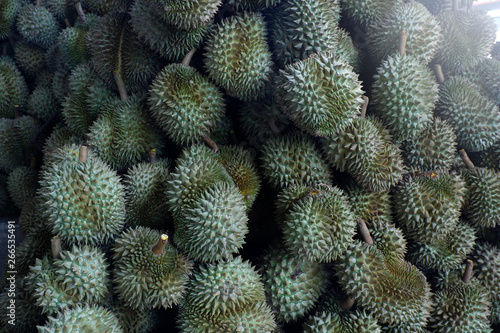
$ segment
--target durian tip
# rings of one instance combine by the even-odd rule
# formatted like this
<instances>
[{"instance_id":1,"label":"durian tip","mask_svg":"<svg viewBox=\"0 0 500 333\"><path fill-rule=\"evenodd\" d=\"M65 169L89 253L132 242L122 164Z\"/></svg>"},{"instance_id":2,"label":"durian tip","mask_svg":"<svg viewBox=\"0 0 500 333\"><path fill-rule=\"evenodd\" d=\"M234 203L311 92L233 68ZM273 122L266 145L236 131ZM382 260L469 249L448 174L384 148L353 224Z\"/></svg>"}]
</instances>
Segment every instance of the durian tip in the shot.
<instances>
[{"instance_id":1,"label":"durian tip","mask_svg":"<svg viewBox=\"0 0 500 333\"><path fill-rule=\"evenodd\" d=\"M475 167L473 163L470 159L465 149L461 149L459 152L459 154L467 168L472 170L472 169L476 168Z\"/></svg>"},{"instance_id":2,"label":"durian tip","mask_svg":"<svg viewBox=\"0 0 500 333\"><path fill-rule=\"evenodd\" d=\"M398 51L401 56L405 55L406 51L406 47L408 35L406 31L402 31L399 36L398 47Z\"/></svg>"},{"instance_id":3,"label":"durian tip","mask_svg":"<svg viewBox=\"0 0 500 333\"><path fill-rule=\"evenodd\" d=\"M469 259L466 261L466 265L463 276L462 277L462 281L467 284L470 283L471 277L472 279L473 267L473 261Z\"/></svg>"},{"instance_id":4,"label":"durian tip","mask_svg":"<svg viewBox=\"0 0 500 333\"><path fill-rule=\"evenodd\" d=\"M156 149L151 149L149 153L150 163L153 164L158 162L157 157L157 153Z\"/></svg>"},{"instance_id":5,"label":"durian tip","mask_svg":"<svg viewBox=\"0 0 500 333\"><path fill-rule=\"evenodd\" d=\"M77 2L75 5L77 12L79 17L82 22L86 22L87 19L83 9L82 6L81 2Z\"/></svg>"},{"instance_id":6,"label":"durian tip","mask_svg":"<svg viewBox=\"0 0 500 333\"><path fill-rule=\"evenodd\" d=\"M369 245L374 245L374 242L372 237L371 236L367 226L364 220L360 218L357 218L358 225L358 229L361 237L363 241Z\"/></svg>"},{"instance_id":7,"label":"durian tip","mask_svg":"<svg viewBox=\"0 0 500 333\"><path fill-rule=\"evenodd\" d=\"M213 151L215 153L219 152L218 151L218 147L216 143L212 139L207 136L203 136L202 139Z\"/></svg>"},{"instance_id":8,"label":"durian tip","mask_svg":"<svg viewBox=\"0 0 500 333\"><path fill-rule=\"evenodd\" d=\"M152 247L151 251L152 251L154 255L158 256L162 253L165 246L168 240L168 235L164 234L163 233L160 237L160 238L156 244Z\"/></svg>"},{"instance_id":9,"label":"durian tip","mask_svg":"<svg viewBox=\"0 0 500 333\"><path fill-rule=\"evenodd\" d=\"M350 295L348 295L346 299L341 302L340 306L342 310L347 311L351 309L355 302L355 298Z\"/></svg>"},{"instance_id":10,"label":"durian tip","mask_svg":"<svg viewBox=\"0 0 500 333\"><path fill-rule=\"evenodd\" d=\"M435 64L434 67L434 72L438 83L440 84L444 83L445 79L444 74L442 68L443 67L439 64Z\"/></svg>"},{"instance_id":11,"label":"durian tip","mask_svg":"<svg viewBox=\"0 0 500 333\"><path fill-rule=\"evenodd\" d=\"M53 259L60 259L60 254L62 250L61 240L60 236L54 236L51 240L51 251Z\"/></svg>"},{"instance_id":12,"label":"durian tip","mask_svg":"<svg viewBox=\"0 0 500 333\"><path fill-rule=\"evenodd\" d=\"M82 163L86 162L88 158L88 148L89 147L81 145L79 152L79 162Z\"/></svg>"},{"instance_id":13,"label":"durian tip","mask_svg":"<svg viewBox=\"0 0 500 333\"><path fill-rule=\"evenodd\" d=\"M365 119L366 115L369 102L369 97L365 96L363 96L363 103L362 105L360 117Z\"/></svg>"}]
</instances>

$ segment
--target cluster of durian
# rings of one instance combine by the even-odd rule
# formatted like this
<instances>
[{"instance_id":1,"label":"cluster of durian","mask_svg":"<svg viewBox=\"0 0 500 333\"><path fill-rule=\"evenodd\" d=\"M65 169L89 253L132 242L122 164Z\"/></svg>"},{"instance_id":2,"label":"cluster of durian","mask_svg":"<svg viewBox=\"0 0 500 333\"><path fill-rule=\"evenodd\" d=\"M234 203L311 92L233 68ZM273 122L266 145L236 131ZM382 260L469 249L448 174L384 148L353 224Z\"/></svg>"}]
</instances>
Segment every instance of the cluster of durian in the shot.
<instances>
[{"instance_id":1,"label":"cluster of durian","mask_svg":"<svg viewBox=\"0 0 500 333\"><path fill-rule=\"evenodd\" d=\"M72 0L0 0L0 216L17 217L24 240L16 250L16 326L9 325L6 311L11 297L3 288L0 294L0 332L194 332L198 333L277 332L492 332L500 326L500 48L495 43L495 22L483 12L475 9L472 0Z\"/></svg>"}]
</instances>

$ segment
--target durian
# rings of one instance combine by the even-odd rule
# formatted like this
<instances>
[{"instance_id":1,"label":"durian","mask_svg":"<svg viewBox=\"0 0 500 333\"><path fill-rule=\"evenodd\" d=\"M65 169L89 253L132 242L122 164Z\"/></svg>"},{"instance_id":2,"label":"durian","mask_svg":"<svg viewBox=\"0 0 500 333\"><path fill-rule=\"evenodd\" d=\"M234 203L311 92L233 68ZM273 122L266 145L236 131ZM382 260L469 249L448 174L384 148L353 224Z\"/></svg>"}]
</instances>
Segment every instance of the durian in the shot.
<instances>
[{"instance_id":1,"label":"durian","mask_svg":"<svg viewBox=\"0 0 500 333\"><path fill-rule=\"evenodd\" d=\"M14 45L14 58L21 71L27 75L27 77L35 77L46 67L45 54L45 50L39 46L31 43L24 40L21 40Z\"/></svg>"},{"instance_id":2,"label":"durian","mask_svg":"<svg viewBox=\"0 0 500 333\"><path fill-rule=\"evenodd\" d=\"M17 0L5 0L0 3L0 40L4 39L12 34L15 21L18 11L21 6L21 2Z\"/></svg>"},{"instance_id":3,"label":"durian","mask_svg":"<svg viewBox=\"0 0 500 333\"><path fill-rule=\"evenodd\" d=\"M28 203L35 195L37 190L38 184L38 173L33 168L22 166L16 168L9 173L8 183L8 187L9 193L12 199L18 208L22 209L24 205Z\"/></svg>"},{"instance_id":4,"label":"durian","mask_svg":"<svg viewBox=\"0 0 500 333\"><path fill-rule=\"evenodd\" d=\"M341 0L342 9L348 17L352 19L354 22L359 23L362 27L366 27L385 17L391 11L393 7L401 5L404 2L401 0Z\"/></svg>"},{"instance_id":5,"label":"durian","mask_svg":"<svg viewBox=\"0 0 500 333\"><path fill-rule=\"evenodd\" d=\"M25 39L25 40L41 47L44 49L48 49L53 44L57 42L57 37L61 29L59 24L54 16L46 7L33 4L25 4L20 9L17 17L16 26L17 30Z\"/></svg>"},{"instance_id":6,"label":"durian","mask_svg":"<svg viewBox=\"0 0 500 333\"><path fill-rule=\"evenodd\" d=\"M0 60L0 116L3 118L13 118L15 106L18 106L22 110L26 104L29 92L25 79L12 59L8 57L2 56Z\"/></svg>"}]
</instances>

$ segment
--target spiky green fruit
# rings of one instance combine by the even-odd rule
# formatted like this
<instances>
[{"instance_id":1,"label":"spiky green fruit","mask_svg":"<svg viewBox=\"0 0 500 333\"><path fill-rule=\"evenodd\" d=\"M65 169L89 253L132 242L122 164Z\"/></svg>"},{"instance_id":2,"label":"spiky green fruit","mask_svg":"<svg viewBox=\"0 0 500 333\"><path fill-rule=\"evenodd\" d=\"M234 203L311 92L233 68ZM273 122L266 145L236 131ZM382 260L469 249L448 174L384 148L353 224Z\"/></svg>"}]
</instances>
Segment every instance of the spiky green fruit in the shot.
<instances>
[{"instance_id":1,"label":"spiky green fruit","mask_svg":"<svg viewBox=\"0 0 500 333\"><path fill-rule=\"evenodd\" d=\"M59 259L55 259L51 261L46 256L42 259L37 259L34 265L30 267L31 272L27 277L32 288L34 297L38 306L42 307L42 312L52 314L78 305L91 304L103 304L109 292L109 278L108 265L103 252L97 248L90 247L86 246L78 247L74 245L72 249L68 251L61 251Z\"/></svg>"},{"instance_id":2,"label":"spiky green fruit","mask_svg":"<svg viewBox=\"0 0 500 333\"><path fill-rule=\"evenodd\" d=\"M375 63L377 64L386 57L396 52L398 48L398 42L401 32L405 31L407 34L406 53L415 57L425 64L430 62L438 50L442 37L442 30L438 20L429 12L425 6L418 2L400 4L396 6L380 20L374 22L370 29L367 37L369 49Z\"/></svg>"},{"instance_id":3,"label":"spiky green fruit","mask_svg":"<svg viewBox=\"0 0 500 333\"><path fill-rule=\"evenodd\" d=\"M481 60L467 73L472 81L476 84L481 88L481 92L488 97L498 105L500 102L500 61L495 59L489 58L485 58Z\"/></svg>"},{"instance_id":4,"label":"spiky green fruit","mask_svg":"<svg viewBox=\"0 0 500 333\"><path fill-rule=\"evenodd\" d=\"M478 243L471 253L470 258L474 263L474 277L481 282L488 294L489 299L495 307L492 307L492 320L494 319L498 323L500 295L500 249L496 246L486 243Z\"/></svg>"},{"instance_id":5,"label":"spiky green fruit","mask_svg":"<svg viewBox=\"0 0 500 333\"><path fill-rule=\"evenodd\" d=\"M282 1L280 0L227 0L227 3L233 5L238 9L246 10L250 10L263 9L273 7L280 3Z\"/></svg>"},{"instance_id":6,"label":"spiky green fruit","mask_svg":"<svg viewBox=\"0 0 500 333\"><path fill-rule=\"evenodd\" d=\"M347 194L352 211L355 217L358 217L362 219L370 226L371 221L377 219L384 219L389 221L393 220L391 216L392 212L389 191L372 192L361 187L355 184L350 184L345 188L345 193Z\"/></svg>"},{"instance_id":7,"label":"spiky green fruit","mask_svg":"<svg viewBox=\"0 0 500 333\"><path fill-rule=\"evenodd\" d=\"M404 260L406 249L406 244L401 231L386 221L376 221L369 230L374 241L374 246L360 241L355 241L348 249L336 262L337 275L340 283L346 293L355 298L360 305L381 323L386 323L392 325L402 325L411 323L413 328L412 332L421 330L425 325L428 318L431 306L431 296L430 287L424 274L411 264Z\"/></svg>"},{"instance_id":8,"label":"spiky green fruit","mask_svg":"<svg viewBox=\"0 0 500 333\"><path fill-rule=\"evenodd\" d=\"M17 16L16 27L18 31L27 41L37 45L45 49L47 49L57 41L57 37L60 31L60 26L53 14L44 6L37 6L34 4L25 4L19 11Z\"/></svg>"},{"instance_id":9,"label":"spiky green fruit","mask_svg":"<svg viewBox=\"0 0 500 333\"><path fill-rule=\"evenodd\" d=\"M60 57L60 61L65 64L69 68L73 68L79 64L90 60L91 56L90 47L87 42L90 37L89 32L93 24L97 21L98 17L96 15L88 14L85 22L77 21L74 27L68 27L62 30L58 37L58 53Z\"/></svg>"},{"instance_id":10,"label":"spiky green fruit","mask_svg":"<svg viewBox=\"0 0 500 333\"><path fill-rule=\"evenodd\" d=\"M483 96L469 80L464 77L454 76L449 78L440 86L439 93L440 98L436 106L436 115L449 122L457 135L458 147L466 149L468 151L482 151L492 146L496 141L500 140L500 112L498 107L494 102Z\"/></svg>"},{"instance_id":11,"label":"spiky green fruit","mask_svg":"<svg viewBox=\"0 0 500 333\"><path fill-rule=\"evenodd\" d=\"M445 72L453 75L462 73L476 64L482 59L487 57L492 49L495 40L496 30L494 19L484 11L476 10L465 10L467 11L445 12L438 16L439 21L443 32L443 38L435 58L435 62L441 64Z\"/></svg>"},{"instance_id":12,"label":"spiky green fruit","mask_svg":"<svg viewBox=\"0 0 500 333\"><path fill-rule=\"evenodd\" d=\"M62 22L66 18L73 22L77 14L74 9L75 3L78 1L73 0L67 1L69 0L44 0L43 4L58 20Z\"/></svg>"},{"instance_id":13,"label":"spiky green fruit","mask_svg":"<svg viewBox=\"0 0 500 333\"><path fill-rule=\"evenodd\" d=\"M158 322L158 315L155 310L149 309L135 309L127 306L117 301L111 308L112 311L118 319L122 328L128 333L145 333L152 332Z\"/></svg>"},{"instance_id":14,"label":"spiky green fruit","mask_svg":"<svg viewBox=\"0 0 500 333\"><path fill-rule=\"evenodd\" d=\"M36 118L43 121L47 121L51 116L61 108L53 92L51 85L43 83L37 85L30 95L28 100L27 109L27 113Z\"/></svg>"},{"instance_id":15,"label":"spiky green fruit","mask_svg":"<svg viewBox=\"0 0 500 333\"><path fill-rule=\"evenodd\" d=\"M89 32L89 44L92 57L91 60L93 67L97 73L110 88L117 90L117 86L114 75L119 74L123 79L127 91L132 92L136 91L148 84L150 79L156 74L159 66L158 60L150 49L145 47L140 41L138 37L132 29L130 21L130 15L125 12L110 12L96 21L92 26Z\"/></svg>"},{"instance_id":16,"label":"spiky green fruit","mask_svg":"<svg viewBox=\"0 0 500 333\"><path fill-rule=\"evenodd\" d=\"M0 60L0 116L3 118L14 118L14 108L17 104L22 109L24 108L29 93L25 79L12 59L8 57L2 56Z\"/></svg>"},{"instance_id":17,"label":"spiky green fruit","mask_svg":"<svg viewBox=\"0 0 500 333\"><path fill-rule=\"evenodd\" d=\"M408 257L411 262L418 266L442 271L458 267L466 258L472 250L475 244L476 237L476 230L461 220L457 225L446 237L433 243L416 242L409 247Z\"/></svg>"},{"instance_id":18,"label":"spiky green fruit","mask_svg":"<svg viewBox=\"0 0 500 333\"><path fill-rule=\"evenodd\" d=\"M0 41L11 35L15 22L16 17L19 9L20 9L21 5L20 1L16 0L5 0L0 3Z\"/></svg>"},{"instance_id":19,"label":"spiky green fruit","mask_svg":"<svg viewBox=\"0 0 500 333\"><path fill-rule=\"evenodd\" d=\"M83 333L101 332L114 333L124 333L117 318L112 312L101 306L95 305L87 305L85 306L77 306L72 309L67 309L62 312L58 313L56 317L49 317L49 319L44 326L38 326L38 333L53 333L57 332L64 333L78 332Z\"/></svg>"},{"instance_id":20,"label":"spiky green fruit","mask_svg":"<svg viewBox=\"0 0 500 333\"><path fill-rule=\"evenodd\" d=\"M337 24L340 14L340 6L338 0L329 1L323 0L284 0L277 6L270 11L270 40L272 44L274 53L280 66L284 66L305 59L310 55L316 53L331 51L337 46L339 35Z\"/></svg>"},{"instance_id":21,"label":"spiky green fruit","mask_svg":"<svg viewBox=\"0 0 500 333\"><path fill-rule=\"evenodd\" d=\"M386 16L392 9L394 7L402 4L404 2L401 0L341 0L342 8L346 15L354 21L362 26L366 27L379 20Z\"/></svg>"},{"instance_id":22,"label":"spiky green fruit","mask_svg":"<svg viewBox=\"0 0 500 333\"><path fill-rule=\"evenodd\" d=\"M38 185L38 172L30 167L21 166L16 168L9 173L8 182L8 187L9 193L12 199L17 206L20 209L34 197L36 193Z\"/></svg>"},{"instance_id":23,"label":"spiky green fruit","mask_svg":"<svg viewBox=\"0 0 500 333\"><path fill-rule=\"evenodd\" d=\"M206 50L203 61L208 74L216 84L225 89L228 95L247 101L257 99L263 92L266 83L269 79L271 74L271 54L268 49L266 38L266 27L262 14L258 13L245 12L240 16L233 16L225 19L211 30L206 42ZM246 42L241 43L242 39Z\"/></svg>"},{"instance_id":24,"label":"spiky green fruit","mask_svg":"<svg viewBox=\"0 0 500 333\"><path fill-rule=\"evenodd\" d=\"M407 237L418 242L430 243L442 240L455 229L459 220L460 213L466 189L464 181L459 175L445 172L441 173L432 171L413 175L408 177L408 179L398 185L394 194L395 201L394 210L398 223L403 229Z\"/></svg>"},{"instance_id":25,"label":"spiky green fruit","mask_svg":"<svg viewBox=\"0 0 500 333\"><path fill-rule=\"evenodd\" d=\"M150 107L150 112L162 130L175 142L182 145L187 145L199 142L213 131L225 112L225 104L223 96L219 89L193 67L177 64L172 64L165 67L159 75L154 80L150 89L148 102Z\"/></svg>"},{"instance_id":26,"label":"spiky green fruit","mask_svg":"<svg viewBox=\"0 0 500 333\"><path fill-rule=\"evenodd\" d=\"M62 104L63 106L62 114L68 127L78 135L84 135L88 132L90 127L97 118L109 97L111 96L111 92L88 63L82 63L72 70L68 80L69 91Z\"/></svg>"},{"instance_id":27,"label":"spiky green fruit","mask_svg":"<svg viewBox=\"0 0 500 333\"><path fill-rule=\"evenodd\" d=\"M404 140L412 138L416 136L430 123L432 116L432 112L439 97L438 92L438 85L433 74L427 66L414 56L410 55L397 55L395 56L388 56L377 69L377 73L374 77L373 92L373 100L380 115L390 129L400 140Z\"/></svg>"},{"instance_id":28,"label":"spiky green fruit","mask_svg":"<svg viewBox=\"0 0 500 333\"><path fill-rule=\"evenodd\" d=\"M48 220L54 234L61 236L62 241L92 244L99 244L107 242L120 232L123 227L125 220L124 188L116 172L95 156L84 162L77 162L77 157L72 161L55 163L47 168L40 183L39 193L43 198L44 215Z\"/></svg>"},{"instance_id":29,"label":"spiky green fruit","mask_svg":"<svg viewBox=\"0 0 500 333\"><path fill-rule=\"evenodd\" d=\"M300 185L290 186L280 193L277 200L277 216L282 225L285 245L289 251L296 253L302 258L316 262L331 262L340 256L349 246L353 242L356 226L356 222L347 198L341 189L322 184L308 186Z\"/></svg>"},{"instance_id":30,"label":"spiky green fruit","mask_svg":"<svg viewBox=\"0 0 500 333\"><path fill-rule=\"evenodd\" d=\"M188 282L192 264L184 255L178 253L176 249L168 242L168 236L162 235L158 231L143 227L136 227L126 231L117 239L113 248L114 274L114 280L117 289L118 297L124 304L134 309L169 308L179 303L185 291ZM163 247L159 247L160 241Z\"/></svg>"},{"instance_id":31,"label":"spiky green fruit","mask_svg":"<svg viewBox=\"0 0 500 333\"><path fill-rule=\"evenodd\" d=\"M348 64L353 67L354 72L359 73L361 69L361 51L359 47L355 45L353 40L350 34L347 30L343 29L339 29L339 36L338 43L337 47L335 51L339 56L344 58Z\"/></svg>"},{"instance_id":32,"label":"spiky green fruit","mask_svg":"<svg viewBox=\"0 0 500 333\"><path fill-rule=\"evenodd\" d=\"M68 80L71 73L69 69L65 68L59 68L55 70L55 71L52 77L52 87L54 94L59 102L60 103L64 102L69 89L69 85Z\"/></svg>"},{"instance_id":33,"label":"spiky green fruit","mask_svg":"<svg viewBox=\"0 0 500 333\"><path fill-rule=\"evenodd\" d=\"M39 126L38 122L30 116L22 116L15 119L0 118L0 170L8 172L19 166L30 164L31 157L35 152L35 148L33 145L33 139L38 130Z\"/></svg>"},{"instance_id":34,"label":"spiky green fruit","mask_svg":"<svg viewBox=\"0 0 500 333\"><path fill-rule=\"evenodd\" d=\"M489 169L493 170L497 172L500 172L500 141L498 141L491 147L485 151L481 153L481 159L484 164L485 167Z\"/></svg>"},{"instance_id":35,"label":"spiky green fruit","mask_svg":"<svg viewBox=\"0 0 500 333\"><path fill-rule=\"evenodd\" d=\"M155 10L154 6L150 5L147 0L136 0L132 6L130 11L131 19L131 24L134 30L143 41L152 49L158 53L164 58L171 61L179 61L192 49L198 47L207 33L209 28L209 23L201 25L199 27L188 30L181 29L174 25L166 23L162 16Z\"/></svg>"},{"instance_id":36,"label":"spiky green fruit","mask_svg":"<svg viewBox=\"0 0 500 333\"><path fill-rule=\"evenodd\" d=\"M327 164L323 159L316 147L314 142L311 138L299 133L295 132L271 139L266 142L262 150L261 163L263 171L263 175L267 182L277 189L285 188L291 185L300 184L304 185L321 183L330 184L332 177Z\"/></svg>"},{"instance_id":37,"label":"spiky green fruit","mask_svg":"<svg viewBox=\"0 0 500 333\"><path fill-rule=\"evenodd\" d=\"M434 118L417 136L408 140L404 146L404 157L407 165L414 169L422 171L441 170L450 170L455 160L456 148L456 135L452 127L449 123L438 118Z\"/></svg>"},{"instance_id":38,"label":"spiky green fruit","mask_svg":"<svg viewBox=\"0 0 500 333\"><path fill-rule=\"evenodd\" d=\"M166 198L164 193L167 187L171 165L170 159L161 159L150 163L139 163L130 168L124 176L124 183L126 191L127 220L130 225L137 226L144 226L156 229L166 229L170 221L167 204L165 204Z\"/></svg>"},{"instance_id":39,"label":"spiky green fruit","mask_svg":"<svg viewBox=\"0 0 500 333\"><path fill-rule=\"evenodd\" d=\"M262 259L261 272L267 298L277 316L278 321L286 323L293 322L303 317L315 304L321 294L325 291L327 283L327 271L325 265L305 260L294 254L289 253L283 249L271 249L266 253Z\"/></svg>"},{"instance_id":40,"label":"spiky green fruit","mask_svg":"<svg viewBox=\"0 0 500 333\"><path fill-rule=\"evenodd\" d=\"M462 173L467 190L463 211L464 215L474 224L481 227L494 227L500 223L500 175L494 171L484 168L473 168L475 169L463 171Z\"/></svg>"},{"instance_id":41,"label":"spiky green fruit","mask_svg":"<svg viewBox=\"0 0 500 333\"><path fill-rule=\"evenodd\" d=\"M258 332L273 332L276 326L271 310L265 303L264 285L261 281L261 277L248 261L243 261L239 256L232 259L220 261L216 264L209 264L200 267L191 280L185 297L180 307L177 323L182 332L201 332L206 333L247 331Z\"/></svg>"},{"instance_id":42,"label":"spiky green fruit","mask_svg":"<svg viewBox=\"0 0 500 333\"><path fill-rule=\"evenodd\" d=\"M358 115L363 102L361 86L358 76L346 62L331 52L323 52L318 54L314 54L303 60L289 65L281 71L278 80L278 93L284 111L298 127L314 136L327 136L337 133L349 123Z\"/></svg>"},{"instance_id":43,"label":"spiky green fruit","mask_svg":"<svg viewBox=\"0 0 500 333\"><path fill-rule=\"evenodd\" d=\"M434 15L438 15L444 12L448 12L452 10L454 5L452 0L417 0L421 3ZM462 9L471 7L474 0L457 0L457 9Z\"/></svg>"},{"instance_id":44,"label":"spiky green fruit","mask_svg":"<svg viewBox=\"0 0 500 333\"><path fill-rule=\"evenodd\" d=\"M32 78L35 77L46 67L45 50L39 46L36 45L25 40L21 40L14 45L14 57L16 62L19 67L27 76Z\"/></svg>"},{"instance_id":45,"label":"spiky green fruit","mask_svg":"<svg viewBox=\"0 0 500 333\"><path fill-rule=\"evenodd\" d=\"M355 312L342 313L341 311L336 312L328 311L322 311L318 312L309 318L303 325L304 333L381 333L382 331L375 318L365 312L365 311L358 310Z\"/></svg>"},{"instance_id":46,"label":"spiky green fruit","mask_svg":"<svg viewBox=\"0 0 500 333\"><path fill-rule=\"evenodd\" d=\"M163 17L164 21L181 29L190 30L194 29L200 26L208 24L212 20L222 3L222 0L189 0L181 2L173 0L146 0L154 9L158 13Z\"/></svg>"}]
</instances>

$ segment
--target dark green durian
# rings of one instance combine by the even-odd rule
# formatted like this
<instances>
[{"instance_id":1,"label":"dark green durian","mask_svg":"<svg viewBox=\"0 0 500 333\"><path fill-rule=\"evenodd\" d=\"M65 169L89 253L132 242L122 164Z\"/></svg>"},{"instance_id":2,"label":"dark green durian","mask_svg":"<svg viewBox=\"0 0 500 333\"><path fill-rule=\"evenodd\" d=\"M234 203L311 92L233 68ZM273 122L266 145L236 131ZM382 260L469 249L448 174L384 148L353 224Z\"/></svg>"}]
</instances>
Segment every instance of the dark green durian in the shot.
<instances>
[{"instance_id":1,"label":"dark green durian","mask_svg":"<svg viewBox=\"0 0 500 333\"><path fill-rule=\"evenodd\" d=\"M0 3L0 40L4 39L12 34L17 14L21 6L21 2L17 0L5 0Z\"/></svg>"},{"instance_id":2,"label":"dark green durian","mask_svg":"<svg viewBox=\"0 0 500 333\"><path fill-rule=\"evenodd\" d=\"M391 205L391 198L388 190L377 192L373 192L365 189L353 183L347 186L345 190L349 200L350 205L355 217L363 219L369 226L372 220L383 219L390 221L392 220L391 213L392 212Z\"/></svg>"},{"instance_id":3,"label":"dark green durian","mask_svg":"<svg viewBox=\"0 0 500 333\"><path fill-rule=\"evenodd\" d=\"M83 144L83 139L79 136L75 134L72 130L65 126L61 126L53 129L52 133L50 135L46 140L43 147L43 165L49 165L54 162L57 157L54 158L53 154L55 153L57 149L61 148L66 145L75 145L75 156L78 156L78 151L79 147Z\"/></svg>"},{"instance_id":4,"label":"dark green durian","mask_svg":"<svg viewBox=\"0 0 500 333\"><path fill-rule=\"evenodd\" d=\"M24 205L28 203L35 195L37 190L38 184L38 172L32 168L24 166L21 166L14 169L9 173L8 182L8 188L10 196L18 208L22 209Z\"/></svg>"},{"instance_id":5,"label":"dark green durian","mask_svg":"<svg viewBox=\"0 0 500 333\"><path fill-rule=\"evenodd\" d=\"M246 12L239 16L233 16L225 19L220 23L212 28L206 42L204 58L204 65L210 78L218 85L224 89L228 95L247 101L256 99L263 93L266 83L270 78L271 72L271 57L266 40L266 28L263 16L257 12Z\"/></svg>"},{"instance_id":6,"label":"dark green durian","mask_svg":"<svg viewBox=\"0 0 500 333\"><path fill-rule=\"evenodd\" d=\"M21 40L14 45L14 58L17 64L22 71L29 77L37 77L40 72L46 67L45 54L45 50L39 46L31 43L24 40Z\"/></svg>"},{"instance_id":7,"label":"dark green durian","mask_svg":"<svg viewBox=\"0 0 500 333\"><path fill-rule=\"evenodd\" d=\"M375 318L363 311L358 310L355 312L349 312L345 314L328 311L321 311L316 313L307 320L303 325L304 333L381 333L382 331Z\"/></svg>"},{"instance_id":8,"label":"dark green durian","mask_svg":"<svg viewBox=\"0 0 500 333\"><path fill-rule=\"evenodd\" d=\"M11 172L15 167L30 165L31 157L34 152L33 140L35 135L38 130L39 126L38 122L30 116L22 116L15 119L0 118L0 170L7 172Z\"/></svg>"},{"instance_id":9,"label":"dark green durian","mask_svg":"<svg viewBox=\"0 0 500 333\"><path fill-rule=\"evenodd\" d=\"M155 310L149 309L135 309L127 306L118 301L112 305L111 309L112 311L118 319L125 333L148 333L152 332L159 320L158 315Z\"/></svg>"},{"instance_id":10,"label":"dark green durian","mask_svg":"<svg viewBox=\"0 0 500 333\"><path fill-rule=\"evenodd\" d=\"M328 166L317 149L313 140L309 137L298 132L294 132L268 140L262 148L261 163L264 178L276 189L282 189L291 185L300 184L306 185L319 183L330 184L332 177Z\"/></svg>"},{"instance_id":11,"label":"dark green durian","mask_svg":"<svg viewBox=\"0 0 500 333\"><path fill-rule=\"evenodd\" d=\"M500 141L498 141L491 147L485 151L481 153L481 159L485 167L489 169L493 170L497 172L500 172Z\"/></svg>"},{"instance_id":12,"label":"dark green durian","mask_svg":"<svg viewBox=\"0 0 500 333\"><path fill-rule=\"evenodd\" d=\"M61 109L61 107L54 94L51 85L46 83L42 83L37 85L28 98L27 111L30 115L42 121L46 121L56 112Z\"/></svg>"},{"instance_id":13,"label":"dark green durian","mask_svg":"<svg viewBox=\"0 0 500 333\"><path fill-rule=\"evenodd\" d=\"M59 103L63 103L69 90L69 85L68 80L71 73L69 69L65 68L59 68L55 70L55 71L52 77L52 87L54 94L59 102Z\"/></svg>"},{"instance_id":14,"label":"dark green durian","mask_svg":"<svg viewBox=\"0 0 500 333\"><path fill-rule=\"evenodd\" d=\"M29 92L25 79L12 59L3 55L0 59L0 116L3 118L14 118L14 110L15 106L19 106L21 110L25 107Z\"/></svg>"},{"instance_id":15,"label":"dark green durian","mask_svg":"<svg viewBox=\"0 0 500 333\"><path fill-rule=\"evenodd\" d=\"M57 42L57 37L61 29L59 24L54 16L46 7L33 4L26 4L19 10L17 18L16 25L17 30L25 40L41 47L44 49L48 49L53 44Z\"/></svg>"},{"instance_id":16,"label":"dark green durian","mask_svg":"<svg viewBox=\"0 0 500 333\"><path fill-rule=\"evenodd\" d=\"M75 4L78 2L75 0L44 0L42 4L60 21L63 22L65 18L73 22L77 14L75 10Z\"/></svg>"},{"instance_id":17,"label":"dark green durian","mask_svg":"<svg viewBox=\"0 0 500 333\"><path fill-rule=\"evenodd\" d=\"M401 5L404 2L401 0L341 0L342 9L346 16L347 16L357 23L364 27L366 27L385 17L391 11L393 7Z\"/></svg>"}]
</instances>

